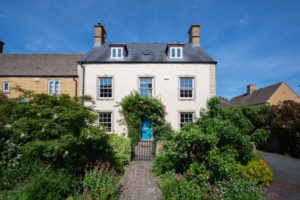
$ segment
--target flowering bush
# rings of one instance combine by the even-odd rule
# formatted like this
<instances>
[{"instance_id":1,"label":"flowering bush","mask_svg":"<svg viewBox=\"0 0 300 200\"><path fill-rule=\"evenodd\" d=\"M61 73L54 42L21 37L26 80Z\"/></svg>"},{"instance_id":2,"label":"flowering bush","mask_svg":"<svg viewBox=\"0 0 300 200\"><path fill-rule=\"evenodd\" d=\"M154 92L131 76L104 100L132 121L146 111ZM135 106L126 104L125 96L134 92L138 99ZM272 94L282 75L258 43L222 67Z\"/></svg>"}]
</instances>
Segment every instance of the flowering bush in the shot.
<instances>
[{"instance_id":1,"label":"flowering bush","mask_svg":"<svg viewBox=\"0 0 300 200\"><path fill-rule=\"evenodd\" d=\"M273 179L273 174L272 172L265 162L260 158L258 153L256 153L254 159L251 160L246 166L244 165L240 165L240 171L241 175L246 177L258 183L259 184L263 184L266 186L268 186Z\"/></svg>"},{"instance_id":2,"label":"flowering bush","mask_svg":"<svg viewBox=\"0 0 300 200\"><path fill-rule=\"evenodd\" d=\"M124 123L127 125L129 137L135 139L139 139L140 135L140 131L141 121L142 116L147 116L152 121L152 125L153 127L161 125L165 122L165 116L166 114L165 107L161 102L161 101L157 99L152 97L150 98L146 96L142 96L137 92L131 92L128 96L124 97L120 103L117 105L121 107L121 112L124 118L123 124Z\"/></svg>"},{"instance_id":3,"label":"flowering bush","mask_svg":"<svg viewBox=\"0 0 300 200\"><path fill-rule=\"evenodd\" d=\"M269 132L259 128L255 128L254 124L244 115L240 108L234 108L223 109L219 106L220 100L217 98L213 98L207 102L207 110L201 110L200 115L196 122L187 124L178 132L173 133L169 140L163 142L164 152L155 158L152 169L155 175L159 175L161 178L160 187L163 193L164 199L256 199L260 198L262 194L261 186L257 186L262 182L247 179L247 177L242 177L239 171L241 166L246 165L251 161L254 156L253 149L254 145L253 142L259 143L265 140ZM231 190L236 190L232 194L228 194ZM174 178L173 173L178 173ZM210 184L216 186L210 188Z\"/></svg>"},{"instance_id":4,"label":"flowering bush","mask_svg":"<svg viewBox=\"0 0 300 200\"><path fill-rule=\"evenodd\" d=\"M213 199L217 194L217 188L214 186L209 184L205 178L197 180L199 179L196 177L194 177L190 174L186 174L182 175L175 173L167 173L162 176L158 186L160 186L163 198L168 199L178 200L187 199Z\"/></svg>"},{"instance_id":5,"label":"flowering bush","mask_svg":"<svg viewBox=\"0 0 300 200\"><path fill-rule=\"evenodd\" d=\"M103 162L101 158L99 162L98 160L94 163L87 163L85 166L85 175L83 181L82 181L84 197L85 196L89 198L103 200L113 199L117 199L118 197L119 185L119 180L118 173L112 168L110 168L110 163L108 162Z\"/></svg>"},{"instance_id":6,"label":"flowering bush","mask_svg":"<svg viewBox=\"0 0 300 200\"><path fill-rule=\"evenodd\" d=\"M229 200L234 199L251 200L264 199L264 193L263 186L259 186L254 182L244 179L238 176L233 176L227 180L226 179L221 181L216 182L215 186L219 189L217 189L216 199L227 199Z\"/></svg>"},{"instance_id":7,"label":"flowering bush","mask_svg":"<svg viewBox=\"0 0 300 200\"><path fill-rule=\"evenodd\" d=\"M217 199L228 199L226 200L236 199L251 200L264 199L264 194L263 187L258 187L255 182L250 181L242 178L238 176L234 176L226 180L218 181L213 185L208 182L207 178L204 174L194 177L191 173L183 174L183 175L171 173L166 174L162 175L159 185L161 189L162 195L164 199L180 200L184 199L189 200Z\"/></svg>"}]
</instances>

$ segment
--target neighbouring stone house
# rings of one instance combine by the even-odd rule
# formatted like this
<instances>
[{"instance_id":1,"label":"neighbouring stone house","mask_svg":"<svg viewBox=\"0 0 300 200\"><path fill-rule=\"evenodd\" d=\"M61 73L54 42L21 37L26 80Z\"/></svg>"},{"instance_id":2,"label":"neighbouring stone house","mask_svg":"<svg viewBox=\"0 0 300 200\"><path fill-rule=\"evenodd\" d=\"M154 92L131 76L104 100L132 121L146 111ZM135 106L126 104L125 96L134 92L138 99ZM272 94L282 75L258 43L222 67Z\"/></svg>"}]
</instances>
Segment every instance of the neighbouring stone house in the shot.
<instances>
[{"instance_id":1,"label":"neighbouring stone house","mask_svg":"<svg viewBox=\"0 0 300 200\"><path fill-rule=\"evenodd\" d=\"M95 109L99 114L99 124L105 125L109 132L113 132L119 134L126 133L126 127L118 122L122 118L116 105L119 102L132 91L137 91L143 96L155 97L159 98L166 107L167 114L166 119L171 124L174 129L179 130L183 123L193 120L194 117L198 116L201 108L205 107L207 100L211 97L216 95L216 62L204 50L200 45L200 38L199 31L200 25L196 24L192 25L188 31L189 39L188 43L113 43L105 43L105 37L106 33L104 28L100 23L94 26L95 30L94 47L78 61L78 70L80 86L80 95L91 95L95 101ZM152 139L152 130L151 126L146 119L142 121L141 134L142 139Z\"/></svg>"},{"instance_id":2,"label":"neighbouring stone house","mask_svg":"<svg viewBox=\"0 0 300 200\"><path fill-rule=\"evenodd\" d=\"M10 98L17 98L19 94L12 89L17 85L24 89L33 91L36 93L61 94L65 93L71 96L77 96L79 89L78 85L77 62L84 54L7 54L0 52L0 80L1 86L0 90Z\"/></svg>"},{"instance_id":3,"label":"neighbouring stone house","mask_svg":"<svg viewBox=\"0 0 300 200\"><path fill-rule=\"evenodd\" d=\"M248 85L247 88L247 93L243 94L244 95L237 96L231 99L230 103L237 106L250 105L260 105L264 104L277 105L277 104L286 100L291 100L300 103L300 99L294 91L284 82L280 82L280 83L275 84L256 90L256 85L252 84Z\"/></svg>"}]
</instances>

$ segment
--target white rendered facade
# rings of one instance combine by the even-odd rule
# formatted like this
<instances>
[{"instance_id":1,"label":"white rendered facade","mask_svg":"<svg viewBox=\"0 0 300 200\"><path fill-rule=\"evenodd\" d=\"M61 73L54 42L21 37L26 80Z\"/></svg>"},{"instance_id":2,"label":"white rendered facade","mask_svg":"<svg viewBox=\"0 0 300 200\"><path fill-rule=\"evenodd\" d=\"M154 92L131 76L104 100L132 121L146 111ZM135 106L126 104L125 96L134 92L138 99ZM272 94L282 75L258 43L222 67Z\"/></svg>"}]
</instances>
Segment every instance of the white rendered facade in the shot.
<instances>
[{"instance_id":1,"label":"white rendered facade","mask_svg":"<svg viewBox=\"0 0 300 200\"><path fill-rule=\"evenodd\" d=\"M131 91L139 91L139 78L144 77L153 77L153 96L159 98L166 107L167 114L166 119L176 131L180 129L180 112L193 112L196 117L199 115L200 109L205 107L207 100L211 97L216 95L216 77L215 72L216 64L210 63L153 63L100 63L98 64L86 64L78 65L79 80L80 86L80 94L89 95L95 100L95 111L100 112L112 112L112 132L120 135L124 134L127 135L127 131L125 126L120 124L119 121L122 117L119 112L120 107L115 107L117 102L121 101L123 97L129 95ZM194 92L193 98L189 99L181 99L179 94L180 88L180 77L189 77L193 78L193 86ZM112 98L102 99L99 98L99 77L112 77Z\"/></svg>"}]
</instances>

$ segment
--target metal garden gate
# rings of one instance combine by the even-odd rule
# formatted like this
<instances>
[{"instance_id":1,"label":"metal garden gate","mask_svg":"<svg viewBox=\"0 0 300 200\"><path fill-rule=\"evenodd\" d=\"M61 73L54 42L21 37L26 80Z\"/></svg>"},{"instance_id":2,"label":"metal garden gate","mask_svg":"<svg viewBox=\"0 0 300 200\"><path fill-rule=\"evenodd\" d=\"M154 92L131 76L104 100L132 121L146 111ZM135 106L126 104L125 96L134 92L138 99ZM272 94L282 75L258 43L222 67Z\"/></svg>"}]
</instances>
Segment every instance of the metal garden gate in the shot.
<instances>
[{"instance_id":1,"label":"metal garden gate","mask_svg":"<svg viewBox=\"0 0 300 200\"><path fill-rule=\"evenodd\" d=\"M132 140L131 147L131 160L152 160L155 156L155 140Z\"/></svg>"}]
</instances>

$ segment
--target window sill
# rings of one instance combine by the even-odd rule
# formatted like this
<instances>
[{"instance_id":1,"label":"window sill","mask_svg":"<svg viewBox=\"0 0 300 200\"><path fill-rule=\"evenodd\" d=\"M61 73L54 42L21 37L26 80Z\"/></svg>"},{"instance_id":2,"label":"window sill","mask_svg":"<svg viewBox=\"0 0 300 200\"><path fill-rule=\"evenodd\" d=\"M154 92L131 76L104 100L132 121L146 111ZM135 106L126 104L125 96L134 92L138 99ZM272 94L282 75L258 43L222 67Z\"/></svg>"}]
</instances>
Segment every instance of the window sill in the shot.
<instances>
[{"instance_id":1,"label":"window sill","mask_svg":"<svg viewBox=\"0 0 300 200\"><path fill-rule=\"evenodd\" d=\"M115 99L113 98L98 98L98 100L103 101L111 101Z\"/></svg>"},{"instance_id":2,"label":"window sill","mask_svg":"<svg viewBox=\"0 0 300 200\"><path fill-rule=\"evenodd\" d=\"M194 98L179 98L180 101L194 101L196 99Z\"/></svg>"}]
</instances>

